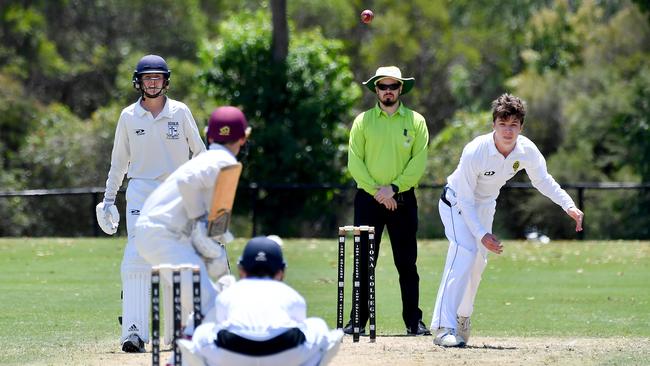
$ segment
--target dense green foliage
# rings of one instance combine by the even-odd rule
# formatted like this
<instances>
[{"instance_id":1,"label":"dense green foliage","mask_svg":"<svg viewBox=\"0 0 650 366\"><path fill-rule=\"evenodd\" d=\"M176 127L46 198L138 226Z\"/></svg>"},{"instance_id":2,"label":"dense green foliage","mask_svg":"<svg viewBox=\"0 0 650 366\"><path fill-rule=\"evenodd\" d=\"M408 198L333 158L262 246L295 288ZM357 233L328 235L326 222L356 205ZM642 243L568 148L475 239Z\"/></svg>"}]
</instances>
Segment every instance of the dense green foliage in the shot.
<instances>
[{"instance_id":1,"label":"dense green foliage","mask_svg":"<svg viewBox=\"0 0 650 366\"><path fill-rule=\"evenodd\" d=\"M650 264L650 242L554 242L545 246L521 242L508 242L501 256L491 256L477 297L473 323L474 336L535 337L623 337L642 339L650 337L650 314L647 310L650 303L650 291L646 272ZM119 266L122 255L122 239L0 239L0 267L0 281L3 285L3 310L0 316L0 340L3 346L0 361L2 365L69 365L108 364L90 361L119 354L117 317L120 311L120 289ZM336 240L285 240L285 256L288 263L286 281L304 296L308 304L308 315L322 317L330 327L335 327L336 291ZM389 245L387 241L382 244L377 270L377 327L379 335L403 335L404 329L400 313L401 306L397 273L392 262ZM428 325L443 266L447 244L442 241L422 241L419 246L420 305ZM228 247L231 263L235 262L242 250L243 240L237 240ZM347 275L351 273L351 250L347 250ZM348 276L346 282L347 302L351 288ZM150 363L150 353L142 357ZM128 355L130 361L138 355ZM345 313L351 308L348 301Z\"/></svg>"},{"instance_id":2,"label":"dense green foliage","mask_svg":"<svg viewBox=\"0 0 650 366\"><path fill-rule=\"evenodd\" d=\"M4 0L0 9L0 180L1 190L102 186L105 182L115 124L120 110L137 98L130 81L136 61L147 52L164 55L172 70L171 97L189 104L201 129L213 107L227 103L243 107L255 129L242 183L302 184L351 183L345 168L345 136L355 114L370 107L375 96L358 86L380 65L392 63L417 80L415 90L404 98L404 103L426 116L431 136L430 163L422 184L440 184L454 169L462 148L473 136L490 131L489 102L505 91L520 95L529 103L524 133L533 139L547 158L549 170L559 182L650 182L650 105L650 7L641 0L506 0L498 2L487 0L324 1L298 0L288 2L290 50L285 64L272 63L269 1L160 0L153 6L150 1ZM262 229L294 235L333 235L331 228L349 219L350 201L344 192L263 190L260 195L257 220ZM1 235L84 235L93 218L84 215L71 223L75 207L92 207L92 202L74 201L61 197L44 199L0 198ZM586 192L587 237L648 238L649 192L633 191ZM504 237L519 237L533 226L554 237L574 237L569 220L548 199L533 191L509 192L500 199L495 231ZM435 192L421 191L422 237L440 236ZM372 8L377 16L369 26L358 22L360 9ZM238 211L245 215L252 203L248 195L238 195Z\"/></svg>"},{"instance_id":3,"label":"dense green foliage","mask_svg":"<svg viewBox=\"0 0 650 366\"><path fill-rule=\"evenodd\" d=\"M291 40L288 57L285 62L274 63L269 51L271 26L267 14L259 13L237 17L221 25L222 38L215 44L208 44L203 52L206 64L202 78L210 95L234 105L240 105L249 117L253 132L249 154L245 159L244 183L285 184L326 182L336 184L344 181L343 171L346 164L345 150L340 147L347 143L347 122L354 117L349 112L360 94L360 89L353 81L346 57L342 55L340 42L325 39L316 31L296 34ZM303 191L269 195L259 202L261 212L274 212L261 218L263 232L276 232L289 236L327 235L336 224L337 207L331 207L332 193ZM237 202L242 207L248 202L245 197Z\"/></svg>"}]
</instances>

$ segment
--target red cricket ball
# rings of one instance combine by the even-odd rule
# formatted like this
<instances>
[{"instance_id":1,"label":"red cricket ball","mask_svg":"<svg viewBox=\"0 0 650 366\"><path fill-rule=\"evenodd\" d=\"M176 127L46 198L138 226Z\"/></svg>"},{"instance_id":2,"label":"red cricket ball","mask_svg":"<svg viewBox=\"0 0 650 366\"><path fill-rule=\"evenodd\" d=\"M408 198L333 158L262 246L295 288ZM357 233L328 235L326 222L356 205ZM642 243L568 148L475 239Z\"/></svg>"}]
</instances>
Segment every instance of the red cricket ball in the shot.
<instances>
[{"instance_id":1,"label":"red cricket ball","mask_svg":"<svg viewBox=\"0 0 650 366\"><path fill-rule=\"evenodd\" d=\"M374 13L370 10L366 9L367 10L362 11L360 16L363 23L368 24L372 21L374 17Z\"/></svg>"}]
</instances>

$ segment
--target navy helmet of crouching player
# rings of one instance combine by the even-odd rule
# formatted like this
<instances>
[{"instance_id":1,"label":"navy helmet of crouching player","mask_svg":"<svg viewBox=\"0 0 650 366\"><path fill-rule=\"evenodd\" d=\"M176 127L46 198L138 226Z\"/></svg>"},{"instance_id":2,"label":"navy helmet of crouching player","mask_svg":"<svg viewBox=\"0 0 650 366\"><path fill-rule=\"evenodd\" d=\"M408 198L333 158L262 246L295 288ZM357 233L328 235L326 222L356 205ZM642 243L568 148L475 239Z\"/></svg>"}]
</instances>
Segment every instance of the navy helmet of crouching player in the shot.
<instances>
[{"instance_id":1,"label":"navy helmet of crouching player","mask_svg":"<svg viewBox=\"0 0 650 366\"><path fill-rule=\"evenodd\" d=\"M268 237L260 236L253 238L247 243L239 260L238 264L246 272L249 277L274 277L279 271L283 271L286 267L281 247L278 242Z\"/></svg>"},{"instance_id":2,"label":"navy helmet of crouching player","mask_svg":"<svg viewBox=\"0 0 650 366\"><path fill-rule=\"evenodd\" d=\"M171 75L171 71L168 67L166 61L161 57L157 55L146 55L138 62L134 71L132 80L134 88L142 93L143 97L155 98L165 93L168 88ZM164 78L163 87L154 94L149 94L143 86L142 75L146 74L162 74Z\"/></svg>"}]
</instances>

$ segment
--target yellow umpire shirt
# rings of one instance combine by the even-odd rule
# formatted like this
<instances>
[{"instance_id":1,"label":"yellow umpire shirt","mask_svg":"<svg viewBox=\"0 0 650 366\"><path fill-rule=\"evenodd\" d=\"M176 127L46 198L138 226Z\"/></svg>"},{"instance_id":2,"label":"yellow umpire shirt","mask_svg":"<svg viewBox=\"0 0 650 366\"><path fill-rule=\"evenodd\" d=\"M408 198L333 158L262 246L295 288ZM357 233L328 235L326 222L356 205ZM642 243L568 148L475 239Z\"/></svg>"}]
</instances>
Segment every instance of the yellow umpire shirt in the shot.
<instances>
[{"instance_id":1,"label":"yellow umpire shirt","mask_svg":"<svg viewBox=\"0 0 650 366\"><path fill-rule=\"evenodd\" d=\"M350 133L348 153L348 168L358 187L372 195L378 191L378 187L393 184L399 188L399 192L404 192L417 185L424 172L426 165L429 135L424 117L418 113L409 109L401 103L396 112L390 116L383 111L377 103L373 109L360 114L355 118Z\"/></svg>"}]
</instances>

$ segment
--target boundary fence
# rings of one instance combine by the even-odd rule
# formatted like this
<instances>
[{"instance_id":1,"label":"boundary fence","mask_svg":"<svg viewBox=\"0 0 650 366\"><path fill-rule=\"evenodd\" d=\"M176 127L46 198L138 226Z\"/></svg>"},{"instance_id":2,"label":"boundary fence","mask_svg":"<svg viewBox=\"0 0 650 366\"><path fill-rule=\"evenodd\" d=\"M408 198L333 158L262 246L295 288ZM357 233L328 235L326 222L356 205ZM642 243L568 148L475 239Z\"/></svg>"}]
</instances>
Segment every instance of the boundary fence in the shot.
<instances>
[{"instance_id":1,"label":"boundary fence","mask_svg":"<svg viewBox=\"0 0 650 366\"><path fill-rule=\"evenodd\" d=\"M277 184L251 183L246 186L238 186L239 191L248 191L250 199L250 212L252 232L253 236L257 235L259 213L258 203L261 199L260 192L311 190L339 190L343 191L354 190L356 186L329 184ZM83 187L79 188L45 189L36 189L12 191L0 191L0 199L11 197L32 197L63 196L91 196L91 204L88 208L88 214L92 217L91 230L94 236L100 236L100 232L95 215L95 205L102 197L105 187ZM587 182L585 183L572 183L560 184L563 188L569 191L575 191L577 195L573 195L579 208L583 209L585 205L585 191L590 190L650 190L650 183L608 182ZM535 189L530 183L518 182L509 182L503 189L526 190ZM429 185L423 184L417 189L426 190L435 190L440 189L444 186L440 184ZM585 231L579 233L579 239L583 239L589 223L585 222ZM121 189L118 194L123 195L125 189Z\"/></svg>"}]
</instances>

